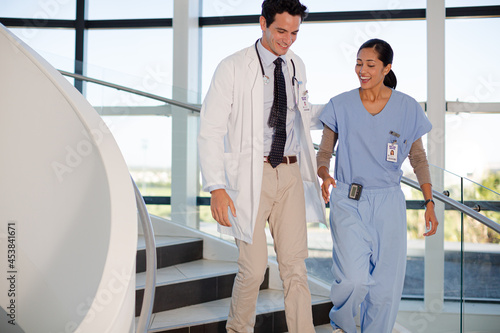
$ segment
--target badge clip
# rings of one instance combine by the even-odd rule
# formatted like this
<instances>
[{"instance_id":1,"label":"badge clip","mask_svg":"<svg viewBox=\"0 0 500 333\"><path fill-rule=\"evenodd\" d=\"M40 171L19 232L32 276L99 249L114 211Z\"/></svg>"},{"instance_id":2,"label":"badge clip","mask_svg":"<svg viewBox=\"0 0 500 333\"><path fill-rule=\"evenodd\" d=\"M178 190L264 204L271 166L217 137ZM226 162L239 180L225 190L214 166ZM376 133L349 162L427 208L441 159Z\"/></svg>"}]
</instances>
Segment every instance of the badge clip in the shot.
<instances>
[{"instance_id":1,"label":"badge clip","mask_svg":"<svg viewBox=\"0 0 500 333\"><path fill-rule=\"evenodd\" d=\"M397 133L391 130L389 133L389 134L394 136L398 138L400 137L400 134Z\"/></svg>"}]
</instances>

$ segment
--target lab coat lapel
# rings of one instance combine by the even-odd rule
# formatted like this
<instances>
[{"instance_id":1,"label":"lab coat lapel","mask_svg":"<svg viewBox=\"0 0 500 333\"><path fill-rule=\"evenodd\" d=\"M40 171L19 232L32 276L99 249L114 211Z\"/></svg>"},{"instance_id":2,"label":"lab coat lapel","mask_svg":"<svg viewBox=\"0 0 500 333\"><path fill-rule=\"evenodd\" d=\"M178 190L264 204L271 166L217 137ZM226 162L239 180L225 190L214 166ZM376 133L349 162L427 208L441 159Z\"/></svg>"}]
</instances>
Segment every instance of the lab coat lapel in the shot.
<instances>
[{"instance_id":1,"label":"lab coat lapel","mask_svg":"<svg viewBox=\"0 0 500 333\"><path fill-rule=\"evenodd\" d=\"M260 200L260 196L262 183L263 165L263 143L264 131L263 127L264 101L264 89L262 75L259 60L254 46L248 49L246 58L247 62L248 70L247 76L248 80L247 84L248 84L251 90L251 104L246 107L247 111L252 113L252 160L252 186L253 190L251 196L253 210L252 215L254 220L257 213Z\"/></svg>"}]
</instances>

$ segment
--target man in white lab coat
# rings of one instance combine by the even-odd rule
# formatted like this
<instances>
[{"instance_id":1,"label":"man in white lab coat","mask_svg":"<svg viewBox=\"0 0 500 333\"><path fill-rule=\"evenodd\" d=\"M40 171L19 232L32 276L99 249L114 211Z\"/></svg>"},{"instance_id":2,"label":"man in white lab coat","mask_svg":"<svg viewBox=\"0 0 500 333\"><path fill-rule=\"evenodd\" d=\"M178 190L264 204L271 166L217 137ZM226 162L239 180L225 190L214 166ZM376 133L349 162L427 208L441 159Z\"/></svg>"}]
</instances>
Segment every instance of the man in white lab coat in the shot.
<instances>
[{"instance_id":1,"label":"man in white lab coat","mask_svg":"<svg viewBox=\"0 0 500 333\"><path fill-rule=\"evenodd\" d=\"M233 289L230 311L226 328L228 332L253 332L257 297L267 265L267 245L265 233L265 225L267 220L273 238L285 296L285 312L289 332L314 332L311 310L311 298L307 282L307 273L305 263L307 252L306 222L325 222L325 214L316 173L316 159L309 129L323 127L317 119L322 107L309 104L304 63L289 49L297 37L300 25L306 14L306 8L297 0L265 0L262 5L262 15L259 20L263 35L256 43L224 59L218 66L201 110L198 143L199 154L204 190L211 192L211 210L221 232L235 237L239 251L238 270ZM281 127L281 134L276 134Z\"/></svg>"}]
</instances>

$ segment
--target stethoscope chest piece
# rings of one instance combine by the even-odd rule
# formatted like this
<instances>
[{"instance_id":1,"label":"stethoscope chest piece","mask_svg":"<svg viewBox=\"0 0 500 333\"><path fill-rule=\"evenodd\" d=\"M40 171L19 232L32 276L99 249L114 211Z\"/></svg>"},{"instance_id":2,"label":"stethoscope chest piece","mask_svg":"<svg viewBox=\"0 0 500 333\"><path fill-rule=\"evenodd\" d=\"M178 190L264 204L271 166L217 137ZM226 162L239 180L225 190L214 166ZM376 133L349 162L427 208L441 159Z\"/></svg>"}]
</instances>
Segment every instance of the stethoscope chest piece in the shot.
<instances>
[{"instance_id":1,"label":"stethoscope chest piece","mask_svg":"<svg viewBox=\"0 0 500 333\"><path fill-rule=\"evenodd\" d=\"M266 75L264 69L260 55L258 51L257 44L259 40L260 39L258 39L255 44L255 51L256 51L259 62L260 65L263 78L264 85L267 85L270 81L270 79L268 75ZM295 81L297 81L300 85L302 81L298 82L295 76L295 65L292 59L290 59L291 63L293 67L293 72L292 85L295 85Z\"/></svg>"}]
</instances>

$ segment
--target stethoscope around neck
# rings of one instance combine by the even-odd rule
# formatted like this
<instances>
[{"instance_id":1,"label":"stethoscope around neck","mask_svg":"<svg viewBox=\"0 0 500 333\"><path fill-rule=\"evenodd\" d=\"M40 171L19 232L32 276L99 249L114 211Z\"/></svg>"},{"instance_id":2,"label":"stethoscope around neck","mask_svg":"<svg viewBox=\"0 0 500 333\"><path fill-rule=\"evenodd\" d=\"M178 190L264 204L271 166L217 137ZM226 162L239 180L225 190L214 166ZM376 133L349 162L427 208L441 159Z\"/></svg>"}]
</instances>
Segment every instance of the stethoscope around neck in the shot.
<instances>
[{"instance_id":1,"label":"stethoscope around neck","mask_svg":"<svg viewBox=\"0 0 500 333\"><path fill-rule=\"evenodd\" d=\"M262 74L263 78L264 84L268 84L270 80L269 76L266 75L258 49L257 43L258 43L260 39L258 39L255 43L255 48L258 58L261 69ZM295 74L296 74L295 65L293 59L290 59L293 68L292 85L293 86L295 85L295 81L297 81Z\"/></svg>"}]
</instances>

